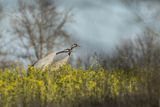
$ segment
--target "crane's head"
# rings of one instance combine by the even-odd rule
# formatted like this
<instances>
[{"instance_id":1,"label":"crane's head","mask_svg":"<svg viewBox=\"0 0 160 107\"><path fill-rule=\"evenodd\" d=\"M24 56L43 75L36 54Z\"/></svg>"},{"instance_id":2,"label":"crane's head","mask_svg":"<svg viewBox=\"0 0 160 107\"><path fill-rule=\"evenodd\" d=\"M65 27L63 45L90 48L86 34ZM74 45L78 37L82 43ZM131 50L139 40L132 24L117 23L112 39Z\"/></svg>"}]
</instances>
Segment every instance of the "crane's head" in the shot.
<instances>
[{"instance_id":1,"label":"crane's head","mask_svg":"<svg viewBox=\"0 0 160 107\"><path fill-rule=\"evenodd\" d=\"M75 48L76 47L80 47L78 44L74 43L71 47L71 49Z\"/></svg>"}]
</instances>

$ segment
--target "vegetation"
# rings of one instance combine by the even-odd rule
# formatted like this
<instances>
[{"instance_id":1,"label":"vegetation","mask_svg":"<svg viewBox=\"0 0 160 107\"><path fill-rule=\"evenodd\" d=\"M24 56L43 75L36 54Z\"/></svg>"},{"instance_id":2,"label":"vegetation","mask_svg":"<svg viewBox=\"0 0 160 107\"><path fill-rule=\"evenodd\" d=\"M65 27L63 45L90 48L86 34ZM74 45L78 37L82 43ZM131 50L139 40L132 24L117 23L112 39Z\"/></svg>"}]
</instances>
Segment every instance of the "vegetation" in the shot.
<instances>
[{"instance_id":1,"label":"vegetation","mask_svg":"<svg viewBox=\"0 0 160 107\"><path fill-rule=\"evenodd\" d=\"M141 107L146 106L150 107L157 104L158 106L158 98L160 94L159 80L158 76L160 73L156 72L153 73L145 70L131 72L127 72L120 70L113 71L107 72L101 68L94 70L91 68L88 70L76 69L68 65L63 67L58 70L54 70L54 68L42 70L31 67L28 68L27 74L26 71L21 69L11 69L13 70L6 69L0 71L0 106L3 107L76 107L84 106L87 107L100 106L107 105L111 107L116 105L117 106L137 106L137 105Z\"/></svg>"}]
</instances>

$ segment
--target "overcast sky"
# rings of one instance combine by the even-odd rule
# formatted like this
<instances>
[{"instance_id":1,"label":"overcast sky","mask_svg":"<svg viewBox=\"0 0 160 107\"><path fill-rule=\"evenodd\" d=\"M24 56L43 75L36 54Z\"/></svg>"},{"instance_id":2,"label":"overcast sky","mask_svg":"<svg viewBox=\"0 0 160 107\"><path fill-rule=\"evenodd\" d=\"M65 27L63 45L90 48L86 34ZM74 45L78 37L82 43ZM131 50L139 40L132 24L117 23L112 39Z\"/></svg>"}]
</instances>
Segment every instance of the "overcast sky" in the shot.
<instances>
[{"instance_id":1,"label":"overcast sky","mask_svg":"<svg viewBox=\"0 0 160 107\"><path fill-rule=\"evenodd\" d=\"M66 8L71 8L73 13L75 22L70 24L69 23L68 31L79 40L80 40L82 44L91 46L94 48L102 49L104 51L109 51L120 39L128 37L132 37L135 33L133 33L137 28L136 24L135 23L135 18L134 16L122 3L108 0L94 0L96 1L90 0L57 0L58 8L62 10Z\"/></svg>"},{"instance_id":2,"label":"overcast sky","mask_svg":"<svg viewBox=\"0 0 160 107\"><path fill-rule=\"evenodd\" d=\"M108 52L116 45L114 44L120 43L123 38L130 38L135 37L136 33L140 31L140 25L135 22L136 18L134 14L123 4L119 2L117 2L121 0L56 0L56 4L58 8L58 10L62 11L67 9L71 9L71 13L73 14L73 20L75 20L71 23L68 23L65 28L70 34L74 38L79 41L80 45L84 47L83 49L89 50L88 49L87 47L94 51L101 50L107 52ZM8 14L12 15L15 12L11 12L17 7L16 4L16 0L0 0L3 4L5 8L3 9L10 12Z\"/></svg>"}]
</instances>

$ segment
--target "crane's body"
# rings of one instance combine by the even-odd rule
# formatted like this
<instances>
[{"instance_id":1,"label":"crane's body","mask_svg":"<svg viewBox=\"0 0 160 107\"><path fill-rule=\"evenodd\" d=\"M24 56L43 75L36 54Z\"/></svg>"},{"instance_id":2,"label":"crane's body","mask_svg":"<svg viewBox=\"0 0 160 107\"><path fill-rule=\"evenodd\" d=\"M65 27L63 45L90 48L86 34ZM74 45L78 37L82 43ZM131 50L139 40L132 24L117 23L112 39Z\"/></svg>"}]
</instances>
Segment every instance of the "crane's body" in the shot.
<instances>
[{"instance_id":1,"label":"crane's body","mask_svg":"<svg viewBox=\"0 0 160 107\"><path fill-rule=\"evenodd\" d=\"M56 67L54 68L58 68L66 64L68 61L73 49L76 47L79 47L79 45L75 44L73 44L70 49L68 48L62 51L55 53L57 52L53 52L49 54L43 58L35 62L32 66L36 67L37 68L43 69L47 66L51 66L49 65Z\"/></svg>"},{"instance_id":2,"label":"crane's body","mask_svg":"<svg viewBox=\"0 0 160 107\"><path fill-rule=\"evenodd\" d=\"M45 68L45 67L50 65L53 61L54 57L56 56L56 52L53 52L49 54L43 58L35 62L32 66L36 67L37 68Z\"/></svg>"}]
</instances>

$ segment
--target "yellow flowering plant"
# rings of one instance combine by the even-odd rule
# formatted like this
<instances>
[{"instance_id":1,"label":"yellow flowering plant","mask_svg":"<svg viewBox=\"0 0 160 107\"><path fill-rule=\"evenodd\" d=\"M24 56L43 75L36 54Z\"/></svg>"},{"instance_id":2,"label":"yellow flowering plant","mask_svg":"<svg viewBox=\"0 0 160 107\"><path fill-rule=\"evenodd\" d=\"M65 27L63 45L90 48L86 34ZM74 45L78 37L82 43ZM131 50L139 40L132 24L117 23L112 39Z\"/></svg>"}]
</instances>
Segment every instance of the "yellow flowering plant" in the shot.
<instances>
[{"instance_id":1,"label":"yellow flowering plant","mask_svg":"<svg viewBox=\"0 0 160 107\"><path fill-rule=\"evenodd\" d=\"M44 69L44 70L33 68L35 67L29 67L27 71L26 70L14 69L10 70L8 69L4 70L0 70L0 106L3 107L15 107L19 106L24 107L34 106L35 105L44 106L48 104L56 105L58 104L60 105L66 102L71 104L85 99L89 99L97 101L100 101L105 99L105 95L108 95L113 97L118 96L122 94L129 93L133 93L137 90L138 86L137 84L138 82L138 76L132 76L128 75L123 71L106 72L103 68L95 69L97 70L91 69L87 70L77 69L69 65L65 65L59 69L49 68Z\"/></svg>"}]
</instances>

